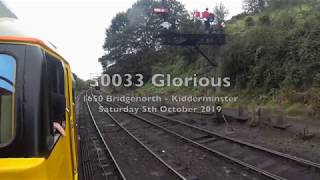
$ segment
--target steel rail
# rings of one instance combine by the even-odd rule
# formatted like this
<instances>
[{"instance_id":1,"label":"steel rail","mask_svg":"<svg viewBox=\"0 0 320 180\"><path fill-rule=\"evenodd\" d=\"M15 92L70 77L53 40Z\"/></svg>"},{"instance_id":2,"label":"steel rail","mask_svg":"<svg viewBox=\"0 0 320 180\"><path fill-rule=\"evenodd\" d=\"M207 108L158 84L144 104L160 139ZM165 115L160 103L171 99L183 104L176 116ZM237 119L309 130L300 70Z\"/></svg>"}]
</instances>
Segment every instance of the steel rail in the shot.
<instances>
[{"instance_id":1,"label":"steel rail","mask_svg":"<svg viewBox=\"0 0 320 180\"><path fill-rule=\"evenodd\" d=\"M193 140L179 134L166 128L156 124L156 123L150 121L138 115L131 113L126 113L147 123L160 129L175 136L176 136L181 139L196 146L200 147L205 150L209 152L213 153L219 156L229 160L233 162L251 170L258 173L263 175L267 177L268 178L275 180L286 180L286 178L281 177L277 175L273 174L269 172L256 167L240 160L232 157L226 154L220 152L208 147L201 144ZM119 105L115 104L116 106L120 107Z\"/></svg>"},{"instance_id":2,"label":"steel rail","mask_svg":"<svg viewBox=\"0 0 320 180\"><path fill-rule=\"evenodd\" d=\"M127 179L122 171L115 158L111 151L102 134L99 128L93 115L88 101L86 101L87 107L92 121L94 125L97 132L98 132L99 136L103 143L107 151L111 158L114 165L115 165L116 169L119 173L122 179L125 180ZM87 97L87 92L86 95Z\"/></svg>"},{"instance_id":3,"label":"steel rail","mask_svg":"<svg viewBox=\"0 0 320 180\"><path fill-rule=\"evenodd\" d=\"M287 154L277 151L273 150L257 145L247 142L246 142L233 138L205 129L189 124L173 118L170 118L160 114L151 112L146 112L148 113L154 116L155 116L171 121L181 124L187 127L192 128L210 135L215 136L219 138L223 139L251 148L266 152L272 155L276 155L282 158L293 161L294 162L302 164L300 165L311 166L309 167L320 169L320 164L315 162Z\"/></svg>"},{"instance_id":4,"label":"steel rail","mask_svg":"<svg viewBox=\"0 0 320 180\"><path fill-rule=\"evenodd\" d=\"M310 161L305 159L293 156L288 154L282 153L278 151L272 150L261 146L246 142L233 138L225 136L221 134L204 129L187 123L183 122L179 120L167 117L156 113L149 113L152 114L152 115L160 117L164 119L178 123L191 128L196 129L200 131L204 132L210 135L215 136L220 138L225 139L231 142L234 142L241 145L256 149L266 152L272 155L276 155L282 158L288 159L295 162L300 163L303 165L304 165L320 169L320 164L315 162Z\"/></svg>"},{"instance_id":5,"label":"steel rail","mask_svg":"<svg viewBox=\"0 0 320 180\"><path fill-rule=\"evenodd\" d=\"M127 129L121 124L119 123L115 117L110 114L112 113L106 112L105 113L120 127L130 136L139 144L150 153L158 160L163 164L176 175L182 180L186 180L189 179L185 177L176 170L169 164L163 160L160 156L155 153L143 143L136 137ZM96 103L100 106L102 106L101 103L97 102Z\"/></svg>"}]
</instances>

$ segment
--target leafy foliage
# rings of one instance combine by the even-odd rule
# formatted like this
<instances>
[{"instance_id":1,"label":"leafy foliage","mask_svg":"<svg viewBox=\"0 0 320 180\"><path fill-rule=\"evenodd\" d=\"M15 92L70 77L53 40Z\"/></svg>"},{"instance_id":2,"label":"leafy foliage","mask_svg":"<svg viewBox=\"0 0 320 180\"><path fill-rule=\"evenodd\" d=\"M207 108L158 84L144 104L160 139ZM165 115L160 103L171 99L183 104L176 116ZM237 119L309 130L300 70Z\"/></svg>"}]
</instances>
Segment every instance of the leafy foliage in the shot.
<instances>
[{"instance_id":1,"label":"leafy foliage","mask_svg":"<svg viewBox=\"0 0 320 180\"><path fill-rule=\"evenodd\" d=\"M150 65L156 61L157 59L155 55L159 51L163 49L159 44L159 40L158 36L163 29L161 23L164 21L170 22L176 30L187 29L183 27L190 24L189 15L180 2L176 1L168 1L163 5L161 1L151 0L139 0L125 12L119 13L114 17L110 26L106 31L106 39L103 47L106 53L106 54L99 59L103 67L105 72L108 71L108 73L116 72L121 74L126 73L143 73L147 78L150 74ZM153 13L153 8L161 8L159 7L168 9L170 13L164 15ZM113 64L114 67L110 68Z\"/></svg>"},{"instance_id":2,"label":"leafy foliage","mask_svg":"<svg viewBox=\"0 0 320 180\"><path fill-rule=\"evenodd\" d=\"M265 0L243 0L243 8L246 13L257 13L262 11L266 8L267 4L267 1Z\"/></svg>"},{"instance_id":3,"label":"leafy foliage","mask_svg":"<svg viewBox=\"0 0 320 180\"><path fill-rule=\"evenodd\" d=\"M151 15L150 10L154 7L162 7L161 2L154 0L140 0L127 11L116 15L111 25L106 31L106 37L104 47L106 54L99 59L107 73L142 73L146 77L150 77L154 73L169 73L175 76L188 76L198 74L210 76L217 75L230 77L232 88L228 89L229 92L242 92L261 103L276 102L283 94L287 100L287 94L300 97L299 92L306 92L307 96L303 94L304 102L311 104L311 109L318 110L320 106L319 98L313 99L310 94L320 96L315 91L320 89L320 5L319 0L244 0L245 12L233 17L230 21L226 21L227 44L221 48L201 47L209 54L214 54L219 63L219 69L210 68L192 49L159 46L159 39L155 38L162 29L160 25L164 17L159 15ZM181 4L177 1L167 1L171 13L166 18L177 31L191 33L203 33L201 21L192 19ZM222 20L227 11L221 6L216 6L216 16ZM178 91L174 89L160 89L161 93L167 91ZM153 87L147 86L152 93L156 91ZM199 89L191 89L197 93L201 93ZM287 102L298 103L294 99ZM217 12L222 11L220 18Z\"/></svg>"},{"instance_id":4,"label":"leafy foliage","mask_svg":"<svg viewBox=\"0 0 320 180\"><path fill-rule=\"evenodd\" d=\"M317 6L311 6L311 4L304 4L305 8L297 8L293 7L289 10L285 10L274 14L262 13L261 15L249 16L244 20L244 27L242 31L235 33L229 30L231 39L227 46L223 49L221 72L227 76L231 76L234 81L235 88L240 89L250 89L260 93L267 93L273 91L278 91L282 89L293 89L302 91L319 86L320 60L320 22ZM259 23L252 23L257 19Z\"/></svg>"},{"instance_id":5,"label":"leafy foliage","mask_svg":"<svg viewBox=\"0 0 320 180\"><path fill-rule=\"evenodd\" d=\"M259 17L259 21L260 25L270 25L271 21L269 16L268 15L264 15L264 16Z\"/></svg>"},{"instance_id":6,"label":"leafy foliage","mask_svg":"<svg viewBox=\"0 0 320 180\"><path fill-rule=\"evenodd\" d=\"M88 88L89 87L89 83L85 81L80 78L75 74L73 74L74 79L73 86L74 90L75 88L75 94L76 92L75 96L78 95L79 92Z\"/></svg>"},{"instance_id":7,"label":"leafy foliage","mask_svg":"<svg viewBox=\"0 0 320 180\"><path fill-rule=\"evenodd\" d=\"M249 17L246 18L245 21L246 26L250 27L248 26L254 26L255 22L253 18L249 16Z\"/></svg>"},{"instance_id":8,"label":"leafy foliage","mask_svg":"<svg viewBox=\"0 0 320 180\"><path fill-rule=\"evenodd\" d=\"M213 12L214 13L217 20L218 24L220 24L225 21L226 16L230 13L229 12L223 3L219 2L221 3L215 5Z\"/></svg>"}]
</instances>

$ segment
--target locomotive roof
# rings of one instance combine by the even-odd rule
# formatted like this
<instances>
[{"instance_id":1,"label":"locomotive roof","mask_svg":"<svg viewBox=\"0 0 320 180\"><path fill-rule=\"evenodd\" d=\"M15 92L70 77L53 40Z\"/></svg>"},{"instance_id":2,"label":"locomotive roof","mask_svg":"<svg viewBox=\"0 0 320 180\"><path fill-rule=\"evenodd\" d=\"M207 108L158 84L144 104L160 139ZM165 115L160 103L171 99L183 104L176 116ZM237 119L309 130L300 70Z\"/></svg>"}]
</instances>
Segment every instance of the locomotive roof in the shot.
<instances>
[{"instance_id":1,"label":"locomotive roof","mask_svg":"<svg viewBox=\"0 0 320 180\"><path fill-rule=\"evenodd\" d=\"M39 35L35 35L34 33L28 32L24 26L20 23L18 19L10 17L0 17L0 41L4 41L21 43L25 43L36 44L53 53L61 59L63 59L67 64L67 62L58 52L55 46L50 42L39 37Z\"/></svg>"},{"instance_id":2,"label":"locomotive roof","mask_svg":"<svg viewBox=\"0 0 320 180\"><path fill-rule=\"evenodd\" d=\"M5 3L0 0L0 17L6 17L13 18L17 18L17 16L7 7Z\"/></svg>"}]
</instances>

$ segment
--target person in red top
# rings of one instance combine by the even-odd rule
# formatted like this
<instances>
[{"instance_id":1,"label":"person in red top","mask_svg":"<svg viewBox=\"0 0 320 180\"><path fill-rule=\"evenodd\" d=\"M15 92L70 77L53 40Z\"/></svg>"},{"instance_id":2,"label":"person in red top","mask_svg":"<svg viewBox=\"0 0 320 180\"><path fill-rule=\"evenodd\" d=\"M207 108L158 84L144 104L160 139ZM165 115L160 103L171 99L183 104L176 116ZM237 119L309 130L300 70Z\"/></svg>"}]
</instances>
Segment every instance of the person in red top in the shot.
<instances>
[{"instance_id":1,"label":"person in red top","mask_svg":"<svg viewBox=\"0 0 320 180\"><path fill-rule=\"evenodd\" d=\"M202 18L204 19L208 19L210 14L208 11L208 8L205 8L207 9L203 12L202 13Z\"/></svg>"},{"instance_id":2,"label":"person in red top","mask_svg":"<svg viewBox=\"0 0 320 180\"><path fill-rule=\"evenodd\" d=\"M209 19L210 13L208 12L208 8L205 8L207 9L203 12L202 13L202 17L204 21L205 25L205 29L208 30L209 30L210 26L210 22Z\"/></svg>"},{"instance_id":3,"label":"person in red top","mask_svg":"<svg viewBox=\"0 0 320 180\"><path fill-rule=\"evenodd\" d=\"M197 19L200 19L200 13L197 9L194 13L194 17Z\"/></svg>"}]
</instances>

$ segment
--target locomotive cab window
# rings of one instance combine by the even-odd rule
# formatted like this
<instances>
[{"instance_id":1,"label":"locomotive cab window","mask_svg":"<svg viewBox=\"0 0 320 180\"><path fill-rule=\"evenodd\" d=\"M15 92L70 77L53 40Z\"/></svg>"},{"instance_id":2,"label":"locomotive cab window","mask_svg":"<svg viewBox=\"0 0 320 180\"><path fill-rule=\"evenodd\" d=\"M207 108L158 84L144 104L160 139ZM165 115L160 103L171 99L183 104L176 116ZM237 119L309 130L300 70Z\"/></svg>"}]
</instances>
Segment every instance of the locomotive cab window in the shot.
<instances>
[{"instance_id":1,"label":"locomotive cab window","mask_svg":"<svg viewBox=\"0 0 320 180\"><path fill-rule=\"evenodd\" d=\"M14 101L15 93L15 87L16 65L16 61L12 56L4 54L0 54L0 147L5 145L9 143L13 138L15 133L15 105Z\"/></svg>"},{"instance_id":2,"label":"locomotive cab window","mask_svg":"<svg viewBox=\"0 0 320 180\"><path fill-rule=\"evenodd\" d=\"M52 56L47 54L46 53L47 68L48 86L49 108L49 120L50 130L49 134L52 136L55 136L55 139L64 131L66 122L65 121L66 100L65 96L64 85L64 69L62 63Z\"/></svg>"}]
</instances>

